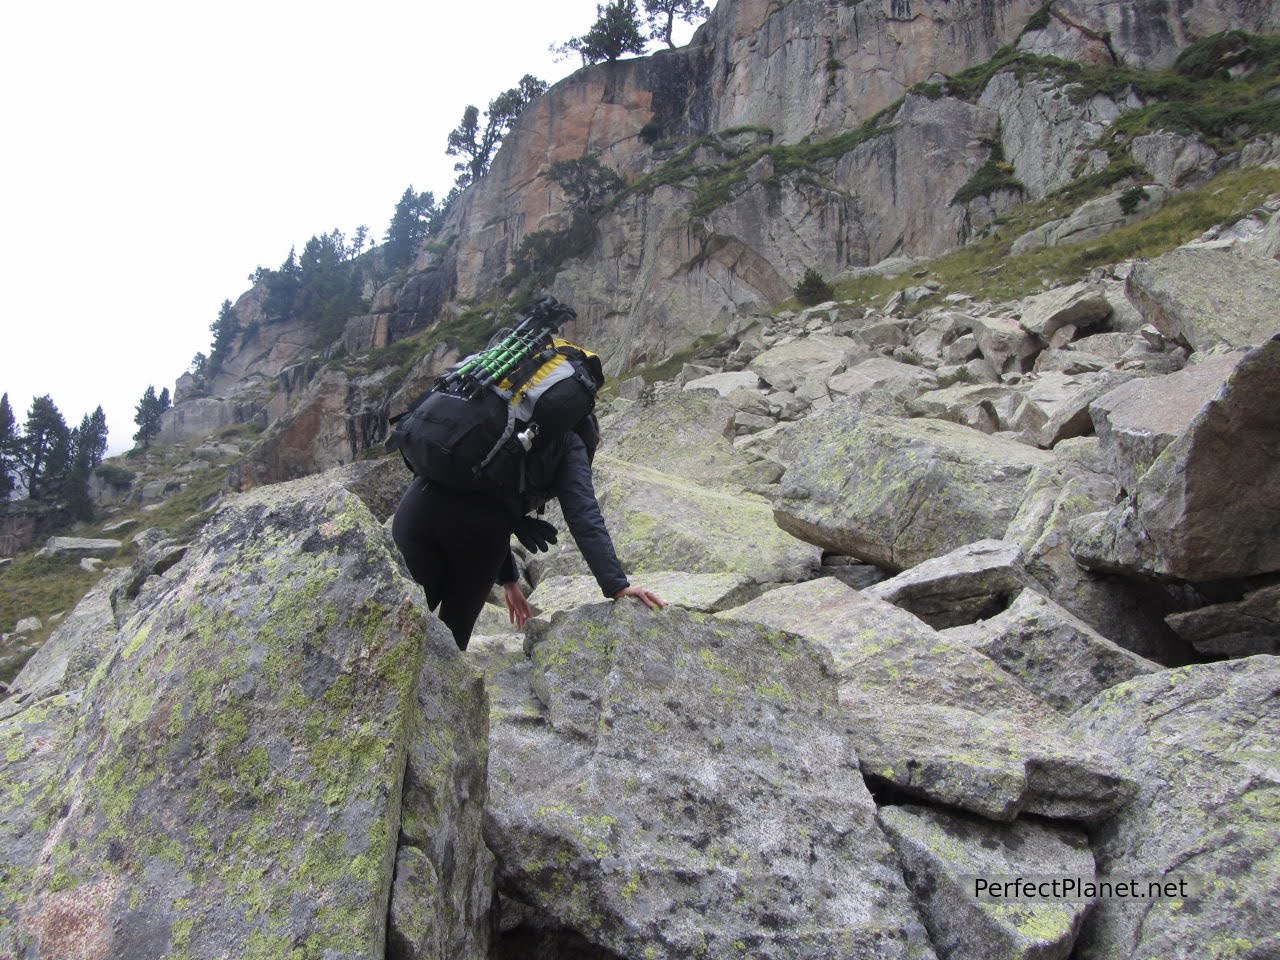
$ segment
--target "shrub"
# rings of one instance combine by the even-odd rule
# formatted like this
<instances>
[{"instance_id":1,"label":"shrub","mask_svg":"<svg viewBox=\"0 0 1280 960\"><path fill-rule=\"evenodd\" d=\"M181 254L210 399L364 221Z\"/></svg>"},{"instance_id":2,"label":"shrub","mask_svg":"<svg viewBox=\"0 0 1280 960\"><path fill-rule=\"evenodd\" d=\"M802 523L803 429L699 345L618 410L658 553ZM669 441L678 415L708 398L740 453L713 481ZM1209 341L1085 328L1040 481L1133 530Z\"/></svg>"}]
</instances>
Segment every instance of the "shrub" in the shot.
<instances>
[{"instance_id":1,"label":"shrub","mask_svg":"<svg viewBox=\"0 0 1280 960\"><path fill-rule=\"evenodd\" d=\"M1148 199L1149 195L1142 186L1134 186L1122 193L1119 199L1119 205L1122 211L1126 215L1130 215L1134 213L1142 202Z\"/></svg>"},{"instance_id":2,"label":"shrub","mask_svg":"<svg viewBox=\"0 0 1280 960\"><path fill-rule=\"evenodd\" d=\"M102 464L95 469L95 473L103 482L112 487L123 488L130 486L136 478L136 474L130 470L110 464Z\"/></svg>"},{"instance_id":3,"label":"shrub","mask_svg":"<svg viewBox=\"0 0 1280 960\"><path fill-rule=\"evenodd\" d=\"M802 305L811 306L834 299L834 291L831 285L813 268L808 268L802 279L793 288L796 298Z\"/></svg>"},{"instance_id":4,"label":"shrub","mask_svg":"<svg viewBox=\"0 0 1280 960\"><path fill-rule=\"evenodd\" d=\"M1025 194L1025 187L1015 178L1013 166L1005 160L997 131L996 138L987 142L991 151L988 159L957 192L951 201L951 206L963 204L978 197L990 195L1000 190L1012 190Z\"/></svg>"}]
</instances>

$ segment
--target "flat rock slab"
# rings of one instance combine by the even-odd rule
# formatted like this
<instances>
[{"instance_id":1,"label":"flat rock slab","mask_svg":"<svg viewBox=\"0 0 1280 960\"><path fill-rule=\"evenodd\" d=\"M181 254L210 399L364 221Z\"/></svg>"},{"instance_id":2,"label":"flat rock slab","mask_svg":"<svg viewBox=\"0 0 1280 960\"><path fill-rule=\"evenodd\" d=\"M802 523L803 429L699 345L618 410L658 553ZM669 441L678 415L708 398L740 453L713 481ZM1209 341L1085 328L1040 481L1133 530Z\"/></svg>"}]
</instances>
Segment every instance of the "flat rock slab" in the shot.
<instances>
[{"instance_id":1,"label":"flat rock slab","mask_svg":"<svg viewBox=\"0 0 1280 960\"><path fill-rule=\"evenodd\" d=\"M690 391L678 393L664 393L649 404L629 406L602 419L600 456L656 469L705 486L735 488L771 481L776 478L776 468L755 454L735 447L732 442L736 409L731 402L705 391Z\"/></svg>"},{"instance_id":2,"label":"flat rock slab","mask_svg":"<svg viewBox=\"0 0 1280 960\"><path fill-rule=\"evenodd\" d=\"M1280 655L1280 584L1249 592L1241 601L1216 604L1196 610L1167 616L1166 620L1174 631L1203 655L1222 657L1243 657L1259 654Z\"/></svg>"},{"instance_id":3,"label":"flat rock slab","mask_svg":"<svg viewBox=\"0 0 1280 960\"><path fill-rule=\"evenodd\" d=\"M935 629L954 627L992 616L1004 610L1030 580L1023 567L1021 548L1016 544L990 539L970 544L944 556L932 559L867 589L865 594L891 603L913 614Z\"/></svg>"},{"instance_id":4,"label":"flat rock slab","mask_svg":"<svg viewBox=\"0 0 1280 960\"><path fill-rule=\"evenodd\" d=\"M706 375L687 381L683 387L683 391L706 390L713 390L722 397L727 397L736 390L741 389L752 391L758 391L760 387L760 379L755 373L748 371L735 371Z\"/></svg>"},{"instance_id":5,"label":"flat rock slab","mask_svg":"<svg viewBox=\"0 0 1280 960\"><path fill-rule=\"evenodd\" d=\"M28 795L45 831L24 897L7 916L22 957L164 957L286 956L294 950L335 959L383 955L393 866L401 828L402 782L423 705L416 698L423 663L433 676L456 677L448 665L464 663L439 623L430 618L377 520L359 499L330 479L321 478L258 489L220 509L161 588L140 593L137 611L120 628L88 683L68 737L59 744L59 777L49 790ZM451 922L442 904L454 895L442 861L435 865L441 881L425 904L443 925ZM465 698L470 687L453 682L450 695ZM452 729L449 699L437 706ZM482 744L474 744L470 762L480 764Z\"/></svg>"},{"instance_id":6,"label":"flat rock slab","mask_svg":"<svg viewBox=\"0 0 1280 960\"><path fill-rule=\"evenodd\" d=\"M1116 645L1059 605L1031 588L1023 591L1005 612L973 626L971 642L975 649L989 657L1055 708L1067 713L1082 706L1104 690L1125 681L1163 669L1160 665Z\"/></svg>"},{"instance_id":7,"label":"flat rock slab","mask_svg":"<svg viewBox=\"0 0 1280 960\"><path fill-rule=\"evenodd\" d=\"M1015 387L1002 384L981 384L959 383L942 389L926 391L907 402L907 409L914 416L943 420L967 426L987 434L1006 429L1014 429L1018 413L1025 404L1024 394Z\"/></svg>"},{"instance_id":8,"label":"flat rock slab","mask_svg":"<svg viewBox=\"0 0 1280 960\"><path fill-rule=\"evenodd\" d=\"M701 612L715 612L737 606L759 594L760 590L748 577L732 574L689 574L678 571L653 571L643 574L643 586L653 591L668 604ZM579 575L548 578L540 582L528 598L537 616L548 617L555 613L598 602L604 599L594 577Z\"/></svg>"},{"instance_id":9,"label":"flat rock slab","mask_svg":"<svg viewBox=\"0 0 1280 960\"><path fill-rule=\"evenodd\" d=\"M914 796L971 811L994 820L1011 820L1021 812L1087 820L1103 819L1129 796L1133 788L1114 759L1071 740L1061 716L989 659L960 642L949 640L910 614L883 601L858 593L830 577L777 590L718 617L751 621L808 636L830 649L840 674L840 704L854 720L851 728L865 775Z\"/></svg>"},{"instance_id":10,"label":"flat rock slab","mask_svg":"<svg viewBox=\"0 0 1280 960\"><path fill-rule=\"evenodd\" d=\"M1280 658L1259 656L1213 664L1190 666L1136 679L1106 692L1072 715L1083 737L1127 762L1142 790L1095 838L1100 876L1185 877L1190 883L1188 897L1147 901L1101 900L1086 924L1077 949L1080 960L1110 960L1127 957L1233 957L1259 960L1280 955L1280 858L1275 854L1280 818Z\"/></svg>"},{"instance_id":11,"label":"flat rock slab","mask_svg":"<svg viewBox=\"0 0 1280 960\"><path fill-rule=\"evenodd\" d=\"M640 604L598 604L559 615L530 635L531 666L496 651L487 655L497 709L491 734L489 839L500 864L499 884L515 899L535 907L550 925L574 930L597 948L625 958L866 958L930 958L934 955L865 786L836 704L837 680L828 655L804 640L754 624L728 624L673 608L653 614Z\"/></svg>"},{"instance_id":12,"label":"flat rock slab","mask_svg":"<svg viewBox=\"0 0 1280 960\"><path fill-rule=\"evenodd\" d=\"M976 878L999 882L1014 878L1049 877L1093 879L1094 863L1087 836L1081 829L1019 820L1005 825L950 812L914 806L889 806L880 810L880 821L899 854L938 953L949 960L1067 960L1091 902L1084 900L1053 902L992 902L976 896Z\"/></svg>"},{"instance_id":13,"label":"flat rock slab","mask_svg":"<svg viewBox=\"0 0 1280 960\"><path fill-rule=\"evenodd\" d=\"M1235 347L1259 344L1280 333L1280 313L1275 309L1280 300L1280 263L1243 256L1232 250L1178 249L1149 261L1136 261L1127 280L1126 293L1148 322L1156 326L1163 334L1199 352L1221 345Z\"/></svg>"},{"instance_id":14,"label":"flat rock slab","mask_svg":"<svg viewBox=\"0 0 1280 960\"><path fill-rule=\"evenodd\" d=\"M838 403L802 423L790 441L796 455L783 478L781 495L774 502L776 523L789 533L834 553L853 556L897 572L981 539L1000 538L1019 508L1032 468L1052 461L1052 455L1017 442L988 436L963 426L930 419L905 420L863 415L847 404Z\"/></svg>"},{"instance_id":15,"label":"flat rock slab","mask_svg":"<svg viewBox=\"0 0 1280 960\"><path fill-rule=\"evenodd\" d=\"M46 556L81 558L90 557L109 558L119 552L123 545L119 540L104 538L49 537L39 554Z\"/></svg>"},{"instance_id":16,"label":"flat rock slab","mask_svg":"<svg viewBox=\"0 0 1280 960\"><path fill-rule=\"evenodd\" d=\"M874 358L850 365L848 369L832 377L827 383L830 393L842 395L854 395L877 389L883 390L895 396L909 397L935 386L937 382L936 374L925 368L903 363L885 358Z\"/></svg>"},{"instance_id":17,"label":"flat rock slab","mask_svg":"<svg viewBox=\"0 0 1280 960\"><path fill-rule=\"evenodd\" d=\"M833 374L844 367L849 357L861 352L861 345L851 339L817 335L803 338L767 350L748 363L748 368L776 391L797 391L808 382L818 382L824 385Z\"/></svg>"},{"instance_id":18,"label":"flat rock slab","mask_svg":"<svg viewBox=\"0 0 1280 960\"><path fill-rule=\"evenodd\" d=\"M768 500L743 491L700 484L678 476L600 454L595 460L595 484L604 516L619 558L630 577L637 578L648 572L682 570L692 573L741 575L761 583L799 581L815 574L820 564L821 550L777 528ZM565 525L555 509L547 514L561 531L562 547L538 562L539 580L554 576L589 573L584 560L564 533Z\"/></svg>"}]
</instances>

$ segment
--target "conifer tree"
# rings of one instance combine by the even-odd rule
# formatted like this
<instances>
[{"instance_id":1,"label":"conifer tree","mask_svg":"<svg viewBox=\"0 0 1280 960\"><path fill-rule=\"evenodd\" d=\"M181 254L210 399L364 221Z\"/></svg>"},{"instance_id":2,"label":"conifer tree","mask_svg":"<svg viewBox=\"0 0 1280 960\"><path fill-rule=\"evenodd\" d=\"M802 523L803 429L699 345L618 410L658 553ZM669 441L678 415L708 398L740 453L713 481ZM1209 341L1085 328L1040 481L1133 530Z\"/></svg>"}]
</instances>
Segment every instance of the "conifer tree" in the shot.
<instances>
[{"instance_id":1,"label":"conifer tree","mask_svg":"<svg viewBox=\"0 0 1280 960\"><path fill-rule=\"evenodd\" d=\"M171 405L167 386L157 397L153 385L148 385L136 408L135 421L139 428L133 437L143 450L147 449L154 438L159 432L161 415Z\"/></svg>"},{"instance_id":2,"label":"conifer tree","mask_svg":"<svg viewBox=\"0 0 1280 960\"><path fill-rule=\"evenodd\" d=\"M17 447L18 437L15 418L6 392L0 396L0 501L7 500L15 487L15 472L17 464Z\"/></svg>"},{"instance_id":3,"label":"conifer tree","mask_svg":"<svg viewBox=\"0 0 1280 960\"><path fill-rule=\"evenodd\" d=\"M70 434L62 415L50 396L34 398L25 422L23 433L17 444L17 453L21 476L29 498L34 501L49 501L57 497L68 469L70 457Z\"/></svg>"},{"instance_id":4,"label":"conifer tree","mask_svg":"<svg viewBox=\"0 0 1280 960\"><path fill-rule=\"evenodd\" d=\"M672 36L675 20L678 19L691 24L708 16L710 11L704 0L643 0L651 39L666 43L668 47L674 49L675 45Z\"/></svg>"},{"instance_id":5,"label":"conifer tree","mask_svg":"<svg viewBox=\"0 0 1280 960\"><path fill-rule=\"evenodd\" d=\"M451 156L461 156L465 159L454 165L459 174L457 185L464 187L484 176L498 147L526 106L547 89L547 84L527 73L516 86L501 93L490 102L482 126L478 108L471 104L466 107L460 124L448 135L446 153Z\"/></svg>"},{"instance_id":6,"label":"conifer tree","mask_svg":"<svg viewBox=\"0 0 1280 960\"><path fill-rule=\"evenodd\" d=\"M573 38L559 49L562 53L577 52L581 57L584 65L593 64L601 61L614 62L627 53L644 54L647 41L642 32L642 26L635 0L611 0L607 5L597 5L598 19L583 36Z\"/></svg>"},{"instance_id":7,"label":"conifer tree","mask_svg":"<svg viewBox=\"0 0 1280 960\"><path fill-rule=\"evenodd\" d=\"M238 326L230 300L226 298L221 305L217 319L211 324L210 328L213 338L210 354L207 361L207 370L214 375L219 371L230 350Z\"/></svg>"},{"instance_id":8,"label":"conifer tree","mask_svg":"<svg viewBox=\"0 0 1280 960\"><path fill-rule=\"evenodd\" d=\"M393 270L406 266L413 260L415 252L422 241L434 231L441 213L432 192L416 193L411 184L397 204L385 238L384 253L386 266Z\"/></svg>"},{"instance_id":9,"label":"conifer tree","mask_svg":"<svg viewBox=\"0 0 1280 960\"><path fill-rule=\"evenodd\" d=\"M92 415L85 415L79 427L71 431L71 462L64 486L63 497L73 517L79 520L90 520L93 512L89 489L89 481L94 469L102 463L108 441L105 415L100 405Z\"/></svg>"}]
</instances>

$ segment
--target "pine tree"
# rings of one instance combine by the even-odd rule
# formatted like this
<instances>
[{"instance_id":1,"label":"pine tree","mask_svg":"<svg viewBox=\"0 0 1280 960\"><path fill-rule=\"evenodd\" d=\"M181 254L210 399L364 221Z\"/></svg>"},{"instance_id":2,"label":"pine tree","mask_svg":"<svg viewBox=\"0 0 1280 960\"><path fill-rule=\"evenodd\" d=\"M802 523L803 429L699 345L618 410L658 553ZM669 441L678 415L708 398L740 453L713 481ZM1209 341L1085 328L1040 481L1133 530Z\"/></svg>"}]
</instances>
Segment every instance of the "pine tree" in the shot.
<instances>
[{"instance_id":1,"label":"pine tree","mask_svg":"<svg viewBox=\"0 0 1280 960\"><path fill-rule=\"evenodd\" d=\"M626 53L641 54L645 52L646 43L635 0L612 0L606 5L597 5L598 18L585 35L573 38L559 49L563 52L573 51L580 55L584 65L605 61L613 63Z\"/></svg>"},{"instance_id":2,"label":"pine tree","mask_svg":"<svg viewBox=\"0 0 1280 960\"><path fill-rule=\"evenodd\" d=\"M458 185L464 187L484 176L497 149L527 105L547 90L547 84L527 73L516 86L501 93L490 102L482 127L478 108L471 104L466 107L460 124L448 135L446 153L451 156L461 156L466 158L455 165L455 170L459 172Z\"/></svg>"},{"instance_id":3,"label":"pine tree","mask_svg":"<svg viewBox=\"0 0 1280 960\"><path fill-rule=\"evenodd\" d=\"M410 184L397 204L385 238L384 253L386 266L393 270L406 266L412 261L419 245L436 227L439 217L439 210L432 192L416 193Z\"/></svg>"},{"instance_id":4,"label":"pine tree","mask_svg":"<svg viewBox=\"0 0 1280 960\"><path fill-rule=\"evenodd\" d=\"M133 437L143 450L147 449L154 438L159 432L161 416L170 405L169 392L167 386L158 397L153 386L149 384L136 408L135 421L139 428Z\"/></svg>"},{"instance_id":5,"label":"pine tree","mask_svg":"<svg viewBox=\"0 0 1280 960\"><path fill-rule=\"evenodd\" d=\"M17 444L17 453L21 476L29 498L34 501L51 501L57 497L68 469L70 457L70 434L62 415L50 396L34 398L27 416L22 435Z\"/></svg>"},{"instance_id":6,"label":"pine tree","mask_svg":"<svg viewBox=\"0 0 1280 960\"><path fill-rule=\"evenodd\" d=\"M690 24L706 18L709 14L709 10L704 0L644 0L647 22L649 26L651 39L666 43L668 47L674 49L675 45L672 39L672 34L675 20L679 19Z\"/></svg>"},{"instance_id":7,"label":"pine tree","mask_svg":"<svg viewBox=\"0 0 1280 960\"><path fill-rule=\"evenodd\" d=\"M213 335L211 350L206 369L212 374L216 374L221 368L230 350L238 325L230 299L225 299L221 305L217 319L210 325L210 330Z\"/></svg>"},{"instance_id":8,"label":"pine tree","mask_svg":"<svg viewBox=\"0 0 1280 960\"><path fill-rule=\"evenodd\" d=\"M93 507L89 492L89 480L95 468L101 464L106 451L108 439L105 415L100 405L92 415L85 415L79 427L71 431L71 462L64 488L63 497L73 517L79 520L92 519Z\"/></svg>"},{"instance_id":9,"label":"pine tree","mask_svg":"<svg viewBox=\"0 0 1280 960\"><path fill-rule=\"evenodd\" d=\"M15 472L17 464L17 448L18 438L15 420L6 391L0 398L0 502L7 500L15 488Z\"/></svg>"}]
</instances>

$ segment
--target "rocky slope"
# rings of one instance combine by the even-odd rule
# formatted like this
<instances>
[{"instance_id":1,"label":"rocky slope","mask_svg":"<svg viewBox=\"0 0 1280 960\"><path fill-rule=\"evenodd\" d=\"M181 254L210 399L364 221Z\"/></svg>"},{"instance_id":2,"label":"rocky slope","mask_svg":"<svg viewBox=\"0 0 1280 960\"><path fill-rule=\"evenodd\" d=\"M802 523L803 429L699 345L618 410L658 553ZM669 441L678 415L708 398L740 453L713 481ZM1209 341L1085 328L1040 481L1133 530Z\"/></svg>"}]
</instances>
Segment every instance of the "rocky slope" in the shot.
<instances>
[{"instance_id":1,"label":"rocky slope","mask_svg":"<svg viewBox=\"0 0 1280 960\"><path fill-rule=\"evenodd\" d=\"M690 49L578 73L539 101L451 221L451 245L424 250L412 273L369 292L369 313L349 321L341 350L317 354L305 330L270 325L254 291L237 308L259 322L233 353L225 378L169 414L167 444L134 464L135 480L109 494L136 523L111 532L113 565L21 671L0 707L0 958L681 958L685 957L1270 958L1280 953L1274 837L1280 829L1280 555L1280 397L1280 175L1265 137L1238 144L1120 124L1142 112L1147 88L1058 73L1001 46L1102 65L1167 66L1189 42L1225 27L1276 30L1276 4L1060 2L761 4L722 3ZM665 168L664 183L623 196L599 221L596 249L559 267L551 289L582 309L579 330L620 369L688 347L688 361L623 380L600 410L605 439L594 469L601 502L626 570L672 602L664 612L605 602L571 543L520 562L538 616L521 635L490 605L465 656L428 612L392 546L385 526L408 476L395 459L349 463L378 442L386 413L453 360L464 313L444 300L493 287L520 235L561 224L565 200L545 173L550 160L595 151L637 183ZM1096 896L998 903L973 895L974 876L1189 881L1176 895L1133 902ZM1106 257L1142 229L1157 230L1234 189L1248 215L1155 257ZM778 310L801 266L845 276L842 298L803 310ZM1055 285L1048 258L1061 250L1093 251ZM953 259L872 261L945 251L1007 214ZM996 186L956 206L950 201L980 173ZM1089 193L1090 172L1143 167ZM778 97L780 78L813 76L798 97ZM991 295L1025 269L1018 295ZM654 121L670 144L639 138Z\"/></svg>"},{"instance_id":2,"label":"rocky slope","mask_svg":"<svg viewBox=\"0 0 1280 960\"><path fill-rule=\"evenodd\" d=\"M1275 557L1277 423L1273 414L1280 331L1243 323L1253 291L1214 286L1221 322L1185 310L1217 282L1209 265L1190 278L1180 266L1192 254L1226 271L1251 263L1257 290L1280 264L1267 255L1280 220L1280 201L1246 223L1150 262L1013 304L951 303L911 317L834 302L764 323L727 352L607 407L596 475L602 503L627 570L672 602L657 614L633 602L603 603L571 544L521 562L538 616L522 636L491 606L468 653L459 655L404 573L386 529L406 474L388 458L229 498L188 545L140 536L137 560L101 581L21 674L0 709L5 867L0 899L0 956L27 957L668 957L1272 957L1280 947L1273 846L1280 781ZM991 901L973 895L974 876L1187 881L1171 898ZM1228 498L1191 497L1203 476L1241 478ZM1195 314L1200 347L1170 318ZM1166 267L1179 289L1155 296Z\"/></svg>"}]
</instances>

